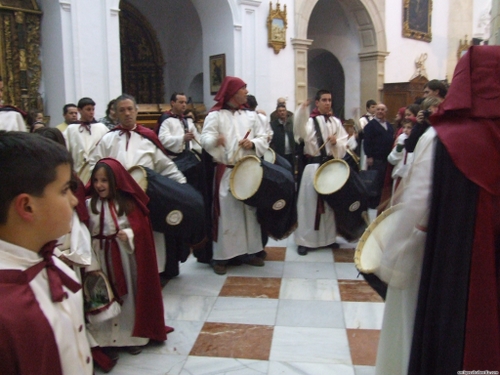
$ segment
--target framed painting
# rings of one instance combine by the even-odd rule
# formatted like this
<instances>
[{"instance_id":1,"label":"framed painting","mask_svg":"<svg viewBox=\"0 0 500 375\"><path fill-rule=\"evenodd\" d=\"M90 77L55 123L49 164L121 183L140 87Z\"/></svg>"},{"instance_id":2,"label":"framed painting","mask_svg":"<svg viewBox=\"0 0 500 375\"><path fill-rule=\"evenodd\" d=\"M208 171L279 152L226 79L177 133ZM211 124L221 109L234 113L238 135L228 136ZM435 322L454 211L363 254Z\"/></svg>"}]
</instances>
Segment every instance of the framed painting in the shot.
<instances>
[{"instance_id":1,"label":"framed painting","mask_svg":"<svg viewBox=\"0 0 500 375\"><path fill-rule=\"evenodd\" d=\"M226 75L225 54L218 55L214 55L209 57L209 67L210 87L210 91L211 95L216 95L221 86L222 82Z\"/></svg>"},{"instance_id":2,"label":"framed painting","mask_svg":"<svg viewBox=\"0 0 500 375\"><path fill-rule=\"evenodd\" d=\"M432 0L403 0L403 37L419 40L427 42L431 42L432 38L431 26L432 4Z\"/></svg>"}]
</instances>

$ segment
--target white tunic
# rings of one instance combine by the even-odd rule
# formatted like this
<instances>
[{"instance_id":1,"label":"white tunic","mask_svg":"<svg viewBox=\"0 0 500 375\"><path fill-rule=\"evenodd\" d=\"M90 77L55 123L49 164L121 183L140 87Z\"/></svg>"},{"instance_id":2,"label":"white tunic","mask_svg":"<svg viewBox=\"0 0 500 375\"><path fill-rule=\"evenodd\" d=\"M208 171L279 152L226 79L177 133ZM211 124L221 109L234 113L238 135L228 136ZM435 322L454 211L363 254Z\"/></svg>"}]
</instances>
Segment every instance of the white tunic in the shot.
<instances>
[{"instance_id":1,"label":"white tunic","mask_svg":"<svg viewBox=\"0 0 500 375\"><path fill-rule=\"evenodd\" d=\"M424 134L418 142L414 152L414 160L407 177L403 179L404 189L402 199L404 203L402 220L392 233L388 233L388 246L382 256L382 265L380 273L380 277L389 284L386 298L382 330L379 341L376 365L376 375L398 375L407 373L408 367L421 271L426 238L426 232L421 230L427 227L431 197L433 166L436 135L435 129L431 127Z\"/></svg>"},{"instance_id":2,"label":"white tunic","mask_svg":"<svg viewBox=\"0 0 500 375\"><path fill-rule=\"evenodd\" d=\"M124 230L128 237L128 241L124 242L117 239L120 252L127 289L127 294L122 297L121 313L116 317L98 324L89 324L88 328L92 335L99 345L103 347L110 346L114 347L127 346L142 346L147 344L150 339L137 337L132 337L135 319L135 299L137 287L137 277L136 264L134 250L134 235L126 215L122 215L117 217L119 229ZM107 200L97 202L97 207L99 213L104 206L104 224L103 235L111 235L116 233L117 229L112 218ZM91 236L100 235L100 213L94 214L90 206L90 199L87 199L87 206L90 217L89 224ZM105 251L100 247L101 241L98 239L93 239L92 244L94 252L102 270L109 277L109 271L106 266L105 255ZM119 207L115 204L117 213Z\"/></svg>"},{"instance_id":3,"label":"white tunic","mask_svg":"<svg viewBox=\"0 0 500 375\"><path fill-rule=\"evenodd\" d=\"M336 235L335 216L333 211L328 204L324 201L325 213L321 214L319 230L314 229L315 220L318 195L314 187L313 183L316 171L319 167L318 163L307 165L304 170L299 191L297 206L298 214L298 226L295 232L295 242L300 246L315 248L326 246L336 242ZM296 140L300 139L304 140L304 154L315 156L320 156L320 145L317 140L314 123L313 119L309 117L308 111L299 106L295 114L294 131ZM343 158L345 155L348 135L341 123L336 117L330 117L326 122L324 116L316 116L324 140L336 133L337 141L336 145L331 145L328 141L324 147L327 155L332 155L336 158Z\"/></svg>"},{"instance_id":4,"label":"white tunic","mask_svg":"<svg viewBox=\"0 0 500 375\"><path fill-rule=\"evenodd\" d=\"M95 123L90 125L91 133L82 127L81 129L79 124L70 124L63 133L65 138L67 147L72 156L74 165L73 166L74 171L78 174L85 184L88 180L88 174L83 175L83 168L89 160L89 157L104 134L106 134L109 130L103 123Z\"/></svg>"},{"instance_id":5,"label":"white tunic","mask_svg":"<svg viewBox=\"0 0 500 375\"><path fill-rule=\"evenodd\" d=\"M179 153L183 151L186 143L183 139L185 134L184 127L180 119L174 117L170 117L162 122L158 136L162 144L166 149L175 153ZM195 139L199 142L200 136L191 118L187 118L188 130L194 134ZM197 142L192 139L189 143L190 150L191 149L201 153L201 148Z\"/></svg>"},{"instance_id":6,"label":"white tunic","mask_svg":"<svg viewBox=\"0 0 500 375\"><path fill-rule=\"evenodd\" d=\"M134 166L139 165L149 168L180 183L185 183L186 179L176 166L154 143L135 132L130 132L130 138L127 145L127 134L120 135L120 131L113 131L103 136L101 140L90 156L89 164L92 170L96 164L101 158L110 157L116 159L123 165L125 169L129 169Z\"/></svg>"},{"instance_id":7,"label":"white tunic","mask_svg":"<svg viewBox=\"0 0 500 375\"><path fill-rule=\"evenodd\" d=\"M81 290L75 293L62 286L69 297L60 302L53 302L51 298L46 269L43 269L29 284L39 305L52 329L58 349L63 375L74 375L93 374L93 364L89 344L87 340L85 325L83 317L83 298ZM0 240L0 269L14 269L23 271L41 261L39 254L21 247ZM75 274L68 266L54 256L53 260L56 266L73 279L77 281Z\"/></svg>"},{"instance_id":8,"label":"white tunic","mask_svg":"<svg viewBox=\"0 0 500 375\"><path fill-rule=\"evenodd\" d=\"M22 131L26 132L27 130L26 125L22 116L19 112L15 111L0 111L0 130L11 131Z\"/></svg>"},{"instance_id":9,"label":"white tunic","mask_svg":"<svg viewBox=\"0 0 500 375\"><path fill-rule=\"evenodd\" d=\"M249 116L247 111L230 111L225 109L212 112L206 117L201 137L202 147L220 164L233 165L245 155L256 155L261 157L268 148L265 130L255 116ZM218 238L213 247L213 260L225 260L233 258L239 255L257 253L263 249L260 226L257 221L256 214L256 208L247 205L233 197L229 189L229 181L232 168L227 168L222 178L219 191L220 209L221 214L218 220ZM238 146L238 142L243 139L245 135L250 130L248 138L255 144L255 150L246 150ZM216 146L218 136L222 134L225 138L225 146Z\"/></svg>"}]
</instances>

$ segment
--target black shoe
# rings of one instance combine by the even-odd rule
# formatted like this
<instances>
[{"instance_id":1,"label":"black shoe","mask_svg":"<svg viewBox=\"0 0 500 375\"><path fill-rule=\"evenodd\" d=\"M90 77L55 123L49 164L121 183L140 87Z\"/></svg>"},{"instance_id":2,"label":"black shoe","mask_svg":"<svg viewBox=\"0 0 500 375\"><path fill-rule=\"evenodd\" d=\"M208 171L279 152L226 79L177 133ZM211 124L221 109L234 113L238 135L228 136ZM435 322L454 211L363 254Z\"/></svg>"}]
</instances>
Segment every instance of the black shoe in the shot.
<instances>
[{"instance_id":1,"label":"black shoe","mask_svg":"<svg viewBox=\"0 0 500 375\"><path fill-rule=\"evenodd\" d=\"M308 248L304 246L300 246L302 245L298 246L298 253L299 255L304 256L308 254Z\"/></svg>"},{"instance_id":2,"label":"black shoe","mask_svg":"<svg viewBox=\"0 0 500 375\"><path fill-rule=\"evenodd\" d=\"M267 252L264 250L263 250L259 252L254 254L256 256L260 258L265 260L267 257Z\"/></svg>"},{"instance_id":3,"label":"black shoe","mask_svg":"<svg viewBox=\"0 0 500 375\"><path fill-rule=\"evenodd\" d=\"M265 265L264 259L261 258L253 255L249 255L251 256L246 257L243 263L253 266L261 267Z\"/></svg>"},{"instance_id":4,"label":"black shoe","mask_svg":"<svg viewBox=\"0 0 500 375\"><path fill-rule=\"evenodd\" d=\"M334 250L337 249L341 248L339 247L341 246L337 243L335 242L331 244L326 247L329 247Z\"/></svg>"}]
</instances>

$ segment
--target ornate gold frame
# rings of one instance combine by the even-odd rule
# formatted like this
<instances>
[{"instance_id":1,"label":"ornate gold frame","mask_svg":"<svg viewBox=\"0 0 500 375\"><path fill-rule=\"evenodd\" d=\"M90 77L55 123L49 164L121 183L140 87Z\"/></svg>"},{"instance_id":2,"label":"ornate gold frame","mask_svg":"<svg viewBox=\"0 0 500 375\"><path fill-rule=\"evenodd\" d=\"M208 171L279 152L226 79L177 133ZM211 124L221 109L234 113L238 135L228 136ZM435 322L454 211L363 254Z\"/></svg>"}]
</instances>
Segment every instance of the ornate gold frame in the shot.
<instances>
[{"instance_id":1,"label":"ornate gold frame","mask_svg":"<svg viewBox=\"0 0 500 375\"><path fill-rule=\"evenodd\" d=\"M403 0L404 9L403 10L403 37L419 40L427 42L431 42L432 38L431 26L432 4L432 0Z\"/></svg>"},{"instance_id":2,"label":"ornate gold frame","mask_svg":"<svg viewBox=\"0 0 500 375\"><path fill-rule=\"evenodd\" d=\"M273 9L272 2L271 0L270 5L269 15L267 20L268 34L268 45L274 49L275 54L279 53L281 49L285 48L286 44L287 15L286 4L283 10L280 9L280 5L279 1L276 5L276 9Z\"/></svg>"}]
</instances>

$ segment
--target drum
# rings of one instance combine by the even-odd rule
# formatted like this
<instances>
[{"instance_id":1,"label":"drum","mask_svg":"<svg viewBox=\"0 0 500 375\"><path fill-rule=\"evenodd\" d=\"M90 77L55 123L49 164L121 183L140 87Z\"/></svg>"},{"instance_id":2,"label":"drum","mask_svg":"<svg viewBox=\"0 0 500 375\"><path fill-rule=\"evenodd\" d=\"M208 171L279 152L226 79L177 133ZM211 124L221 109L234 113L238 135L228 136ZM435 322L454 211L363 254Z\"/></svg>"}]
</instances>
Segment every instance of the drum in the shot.
<instances>
[{"instance_id":1,"label":"drum","mask_svg":"<svg viewBox=\"0 0 500 375\"><path fill-rule=\"evenodd\" d=\"M382 212L369 226L365 231L359 241L355 252L354 261L356 266L359 271L367 274L376 273L380 267L383 252L387 245L389 238L388 234L392 232L398 225L402 218L403 211L401 209L404 204L398 204Z\"/></svg>"},{"instance_id":2,"label":"drum","mask_svg":"<svg viewBox=\"0 0 500 375\"><path fill-rule=\"evenodd\" d=\"M277 165L272 164L253 155L249 155L244 157L236 164L231 173L230 180L230 187L232 195L237 199L243 201L244 203L257 208L257 218L264 232L274 239L282 239L289 235L295 227L297 222L297 214L295 200L295 186L293 176L289 171Z\"/></svg>"},{"instance_id":3,"label":"drum","mask_svg":"<svg viewBox=\"0 0 500 375\"><path fill-rule=\"evenodd\" d=\"M358 155L353 151L349 149L346 149L346 154L343 160L346 161L351 168L351 170L358 172L360 171L360 160Z\"/></svg>"},{"instance_id":4,"label":"drum","mask_svg":"<svg viewBox=\"0 0 500 375\"><path fill-rule=\"evenodd\" d=\"M293 168L289 161L280 155L275 152L272 148L268 148L265 152L263 156L263 159L268 162L272 164L278 165L284 168L289 171L293 174L294 173Z\"/></svg>"},{"instance_id":5,"label":"drum","mask_svg":"<svg viewBox=\"0 0 500 375\"><path fill-rule=\"evenodd\" d=\"M242 201L250 206L268 209L280 210L292 201L294 194L294 184L292 175L281 167L276 165L271 164L252 155L249 155L244 157L236 164L231 173L230 178L230 187L232 195L237 199Z\"/></svg>"},{"instance_id":6,"label":"drum","mask_svg":"<svg viewBox=\"0 0 500 375\"><path fill-rule=\"evenodd\" d=\"M148 168L140 166L135 166L129 169L130 174L146 193L150 199L148 204L153 230L159 232L174 236L182 239L191 245L197 244L204 240L206 235L205 210L202 196L195 188L188 184L181 184Z\"/></svg>"},{"instance_id":7,"label":"drum","mask_svg":"<svg viewBox=\"0 0 500 375\"><path fill-rule=\"evenodd\" d=\"M366 229L367 211L368 206L367 201L367 195L364 186L357 173L351 173L350 167L344 160L338 159L334 159L326 162L320 166L316 172L314 180L314 187L317 192L328 204L334 210L337 232L349 242L358 240Z\"/></svg>"}]
</instances>

